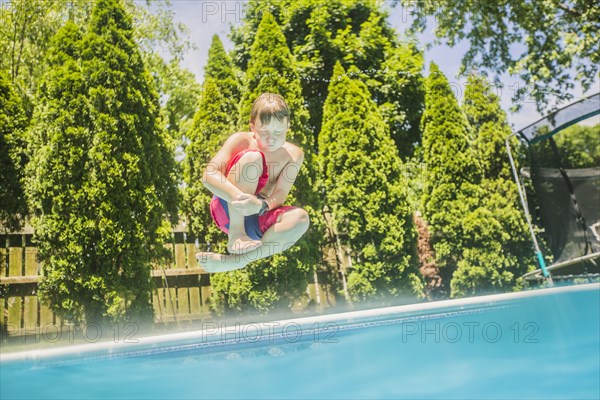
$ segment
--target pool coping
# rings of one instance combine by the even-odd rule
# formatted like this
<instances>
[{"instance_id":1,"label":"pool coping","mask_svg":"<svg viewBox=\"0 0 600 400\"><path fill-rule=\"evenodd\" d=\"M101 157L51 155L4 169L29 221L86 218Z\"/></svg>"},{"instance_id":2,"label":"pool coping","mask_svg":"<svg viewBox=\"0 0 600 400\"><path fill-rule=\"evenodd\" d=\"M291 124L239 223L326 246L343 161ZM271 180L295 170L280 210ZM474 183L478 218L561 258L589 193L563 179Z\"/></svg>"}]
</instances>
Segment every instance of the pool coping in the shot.
<instances>
[{"instance_id":1,"label":"pool coping","mask_svg":"<svg viewBox=\"0 0 600 400\"><path fill-rule=\"evenodd\" d=\"M29 361L36 361L65 356L73 356L77 357L100 352L107 354L115 354L147 348L156 348L161 345L195 339L222 344L227 344L227 340L219 342L219 337L230 335L239 336L262 332L266 329L271 334L283 335L290 327L321 326L341 321L352 322L363 319L393 315L426 312L434 310L479 305L546 295L552 293L563 293L593 290L600 290L600 283L589 283L580 285L546 288L519 292L487 295L461 299L454 299L381 308L347 312L318 316L295 318L257 323L237 324L233 327L223 324L219 327L217 323L211 323L211 329L204 329L184 332L147 336L138 339L134 342L114 341L75 345L52 348L13 352L4 352L0 354L0 362Z\"/></svg>"}]
</instances>

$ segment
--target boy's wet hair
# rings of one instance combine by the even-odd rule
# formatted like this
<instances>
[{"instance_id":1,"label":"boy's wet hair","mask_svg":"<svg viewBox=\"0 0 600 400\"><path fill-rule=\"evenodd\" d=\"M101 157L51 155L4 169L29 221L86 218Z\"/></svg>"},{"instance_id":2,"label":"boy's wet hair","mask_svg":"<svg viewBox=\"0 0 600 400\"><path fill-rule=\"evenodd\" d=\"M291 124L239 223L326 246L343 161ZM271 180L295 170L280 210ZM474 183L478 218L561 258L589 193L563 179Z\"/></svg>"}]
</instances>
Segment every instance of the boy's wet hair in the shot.
<instances>
[{"instance_id":1,"label":"boy's wet hair","mask_svg":"<svg viewBox=\"0 0 600 400\"><path fill-rule=\"evenodd\" d=\"M290 119L290 111L288 106L284 99L281 95L272 93L262 93L254 102L251 110L250 119L250 123L255 123L257 116L260 120L262 125L268 125L273 117L274 117L281 122L286 118Z\"/></svg>"}]
</instances>

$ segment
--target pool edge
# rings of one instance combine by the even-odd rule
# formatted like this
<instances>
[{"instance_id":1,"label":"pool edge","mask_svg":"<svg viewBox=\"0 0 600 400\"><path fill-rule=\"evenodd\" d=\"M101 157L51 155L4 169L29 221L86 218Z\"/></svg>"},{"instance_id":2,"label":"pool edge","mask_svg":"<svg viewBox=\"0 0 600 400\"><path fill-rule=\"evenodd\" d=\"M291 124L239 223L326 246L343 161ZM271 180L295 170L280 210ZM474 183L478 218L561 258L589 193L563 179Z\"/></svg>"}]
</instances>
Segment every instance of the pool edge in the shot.
<instances>
[{"instance_id":1,"label":"pool edge","mask_svg":"<svg viewBox=\"0 0 600 400\"><path fill-rule=\"evenodd\" d=\"M600 290L600 283L590 283L578 285L549 288L509 293L495 294L459 299L454 299L356 311L351 311L326 315L288 319L238 325L236 327L218 328L209 332L205 329L192 331L141 337L135 343L115 342L104 342L25 351L5 352L0 353L0 362L29 361L34 361L63 356L79 356L105 350L109 354L146 347L156 347L161 344L186 340L201 339L205 340L209 336L217 337L222 329L227 329L226 334L231 334L237 332L256 332L263 328L284 327L293 324L303 326L378 317L394 314L425 312L432 310L492 303L541 296L553 293L563 293L592 290Z\"/></svg>"}]
</instances>

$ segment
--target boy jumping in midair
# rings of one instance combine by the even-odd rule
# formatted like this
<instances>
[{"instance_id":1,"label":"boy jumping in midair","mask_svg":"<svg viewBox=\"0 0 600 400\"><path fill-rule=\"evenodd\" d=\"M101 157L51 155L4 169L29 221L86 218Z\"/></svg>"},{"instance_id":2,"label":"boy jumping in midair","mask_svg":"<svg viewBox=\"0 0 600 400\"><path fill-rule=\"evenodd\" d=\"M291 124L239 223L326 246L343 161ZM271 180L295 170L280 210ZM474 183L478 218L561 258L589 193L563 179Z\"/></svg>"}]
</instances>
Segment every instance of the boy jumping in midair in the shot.
<instances>
[{"instance_id":1,"label":"boy jumping in midair","mask_svg":"<svg viewBox=\"0 0 600 400\"><path fill-rule=\"evenodd\" d=\"M203 175L202 182L214 195L210 205L211 214L218 227L228 235L228 251L232 254L218 254L207 252L199 252L196 257L207 272L221 272L243 268L251 261L271 256L292 246L309 228L309 217L305 210L292 206L283 206L302 165L304 155L303 150L285 140L290 121L289 107L281 96L273 93L263 93L254 101L250 116L250 132L239 132L232 134L208 164Z\"/></svg>"}]
</instances>

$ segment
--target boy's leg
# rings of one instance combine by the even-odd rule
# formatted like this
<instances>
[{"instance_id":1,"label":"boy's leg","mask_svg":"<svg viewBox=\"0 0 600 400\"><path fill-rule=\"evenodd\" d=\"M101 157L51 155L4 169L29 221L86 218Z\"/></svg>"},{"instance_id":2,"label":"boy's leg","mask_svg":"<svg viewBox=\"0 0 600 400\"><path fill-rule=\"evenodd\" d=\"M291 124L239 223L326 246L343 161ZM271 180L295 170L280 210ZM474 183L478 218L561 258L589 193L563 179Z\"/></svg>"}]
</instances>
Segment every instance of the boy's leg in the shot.
<instances>
[{"instance_id":1,"label":"boy's leg","mask_svg":"<svg viewBox=\"0 0 600 400\"><path fill-rule=\"evenodd\" d=\"M227 177L238 189L245 193L255 193L257 188L259 178L263 172L263 164L262 155L258 152L253 151L243 154L237 162L231 168ZM252 239L246 234L244 223L244 215L236 211L235 208L228 205L229 216L228 251L235 254L245 253L262 245L261 241Z\"/></svg>"},{"instance_id":2,"label":"boy's leg","mask_svg":"<svg viewBox=\"0 0 600 400\"><path fill-rule=\"evenodd\" d=\"M243 268L249 263L256 260L268 257L281 252L287 249L297 242L307 230L309 226L309 217L305 210L299 208L295 208L287 211L279 217L277 222L266 231L261 240L262 244L261 248L256 248L244 254L230 254L226 255L204 252L196 254L203 268L209 272L223 272Z\"/></svg>"}]
</instances>

